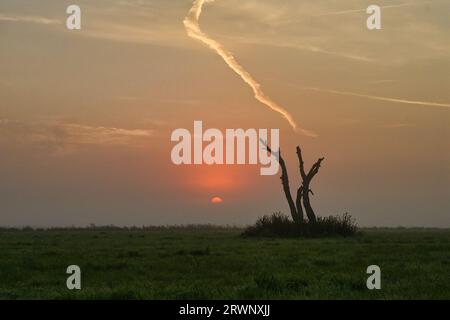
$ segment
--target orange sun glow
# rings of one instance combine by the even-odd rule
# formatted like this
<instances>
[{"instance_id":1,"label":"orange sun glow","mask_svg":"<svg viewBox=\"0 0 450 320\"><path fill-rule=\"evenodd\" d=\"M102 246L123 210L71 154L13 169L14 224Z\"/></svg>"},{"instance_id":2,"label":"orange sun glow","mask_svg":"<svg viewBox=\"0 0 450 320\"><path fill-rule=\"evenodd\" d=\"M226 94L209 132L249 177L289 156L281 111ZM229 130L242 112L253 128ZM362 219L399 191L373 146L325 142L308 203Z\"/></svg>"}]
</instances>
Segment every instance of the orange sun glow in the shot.
<instances>
[{"instance_id":1,"label":"orange sun glow","mask_svg":"<svg viewBox=\"0 0 450 320\"><path fill-rule=\"evenodd\" d=\"M216 196L210 199L211 203L216 204L224 202L222 201L224 200L220 197Z\"/></svg>"}]
</instances>

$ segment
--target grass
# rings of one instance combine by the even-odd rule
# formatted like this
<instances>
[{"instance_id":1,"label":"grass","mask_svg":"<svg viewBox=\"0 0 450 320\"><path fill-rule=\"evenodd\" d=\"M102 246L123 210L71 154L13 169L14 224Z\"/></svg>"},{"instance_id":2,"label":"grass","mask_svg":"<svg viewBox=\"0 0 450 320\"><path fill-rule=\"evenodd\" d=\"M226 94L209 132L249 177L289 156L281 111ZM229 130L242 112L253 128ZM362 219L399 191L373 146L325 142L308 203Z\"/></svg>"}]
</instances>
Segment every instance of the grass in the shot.
<instances>
[{"instance_id":1,"label":"grass","mask_svg":"<svg viewBox=\"0 0 450 320\"><path fill-rule=\"evenodd\" d=\"M450 299L450 230L428 229L365 229L361 235L349 238L302 239L250 238L241 237L242 230L230 228L193 228L156 228L124 230L109 228L37 230L28 229L21 231L4 229L0 230L0 299L7 299L361 299ZM71 264L78 264L82 270L82 291L70 291L66 289L66 267ZM366 287L366 267L372 264L380 265L382 272L382 290L369 291Z\"/></svg>"},{"instance_id":2,"label":"grass","mask_svg":"<svg viewBox=\"0 0 450 320\"><path fill-rule=\"evenodd\" d=\"M262 217L252 226L247 227L242 234L245 237L280 237L284 238L289 237L318 237L322 238L327 237L334 237L339 236L348 237L357 235L358 229L354 219L347 213L340 216L317 217L317 221L314 223L301 222L303 223L296 223L289 217L279 212L271 215L267 215Z\"/></svg>"}]
</instances>

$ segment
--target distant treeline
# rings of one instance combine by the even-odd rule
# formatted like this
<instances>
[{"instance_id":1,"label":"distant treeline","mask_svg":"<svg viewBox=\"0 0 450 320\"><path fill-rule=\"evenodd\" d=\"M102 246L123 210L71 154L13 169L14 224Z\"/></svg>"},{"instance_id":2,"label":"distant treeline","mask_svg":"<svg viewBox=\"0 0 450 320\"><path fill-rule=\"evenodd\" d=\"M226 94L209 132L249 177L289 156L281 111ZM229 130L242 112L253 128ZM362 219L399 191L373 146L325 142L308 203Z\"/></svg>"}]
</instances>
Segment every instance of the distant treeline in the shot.
<instances>
[{"instance_id":1,"label":"distant treeline","mask_svg":"<svg viewBox=\"0 0 450 320\"><path fill-rule=\"evenodd\" d=\"M191 231L202 230L206 231L209 230L213 231L216 230L221 231L230 230L241 231L247 228L247 226L225 225L203 224L170 225L163 225L159 226L155 225L141 226L126 226L104 225L99 225L91 224L87 226L76 226L54 227L34 227L30 226L18 227L0 227L0 232L21 232L44 231L168 231L172 230L177 231ZM362 231L384 231L394 230L417 231L430 231L449 230L450 228L424 227L406 227L399 226L395 227L366 227L358 228Z\"/></svg>"},{"instance_id":2,"label":"distant treeline","mask_svg":"<svg viewBox=\"0 0 450 320\"><path fill-rule=\"evenodd\" d=\"M199 224L173 225L164 225L158 226L154 225L142 226L131 226L99 225L92 224L83 227L81 226L53 227L34 227L30 226L18 227L0 227L0 232L15 231L21 231L25 232L30 231L155 231L178 230L192 231L199 230L241 230L245 227L240 226L230 225Z\"/></svg>"}]
</instances>

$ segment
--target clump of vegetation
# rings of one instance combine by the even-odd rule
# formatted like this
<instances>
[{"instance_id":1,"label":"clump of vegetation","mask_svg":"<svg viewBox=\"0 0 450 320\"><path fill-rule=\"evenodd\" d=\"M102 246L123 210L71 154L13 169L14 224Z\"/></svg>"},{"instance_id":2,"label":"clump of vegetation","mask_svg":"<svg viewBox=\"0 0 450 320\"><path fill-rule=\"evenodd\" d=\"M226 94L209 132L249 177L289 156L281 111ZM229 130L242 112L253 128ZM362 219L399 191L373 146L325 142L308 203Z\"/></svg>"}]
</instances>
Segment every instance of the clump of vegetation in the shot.
<instances>
[{"instance_id":1,"label":"clump of vegetation","mask_svg":"<svg viewBox=\"0 0 450 320\"><path fill-rule=\"evenodd\" d=\"M257 220L256 224L246 228L242 234L245 237L317 237L338 236L349 237L357 234L358 228L353 218L347 212L341 216L318 217L314 223L309 223L305 221L299 222L295 222L285 215L278 212L271 215L266 215Z\"/></svg>"},{"instance_id":2,"label":"clump of vegetation","mask_svg":"<svg viewBox=\"0 0 450 320\"><path fill-rule=\"evenodd\" d=\"M261 140L266 147L267 151L275 155L281 167L281 183L291 214L291 219L281 213L275 213L269 216L264 216L257 221L255 225L249 227L241 234L246 237L253 236L288 237L311 237L342 236L346 237L355 235L357 231L357 226L353 218L347 213L341 216L317 217L312 207L310 195L314 195L311 186L312 180L318 173L324 159L324 157L319 158L307 171L300 146L295 147L299 164L299 173L301 180L301 184L297 189L295 201L292 195L289 181L288 172L285 161L281 155L281 150L273 150L268 146L266 142Z\"/></svg>"}]
</instances>

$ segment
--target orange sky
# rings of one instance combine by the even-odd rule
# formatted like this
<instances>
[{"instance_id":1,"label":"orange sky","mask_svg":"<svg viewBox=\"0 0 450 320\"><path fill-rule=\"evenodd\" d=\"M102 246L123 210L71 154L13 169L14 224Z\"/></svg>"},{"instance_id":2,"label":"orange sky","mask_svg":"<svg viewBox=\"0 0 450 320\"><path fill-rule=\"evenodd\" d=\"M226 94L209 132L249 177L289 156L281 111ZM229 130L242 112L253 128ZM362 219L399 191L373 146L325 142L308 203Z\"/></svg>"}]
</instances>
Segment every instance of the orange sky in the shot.
<instances>
[{"instance_id":1,"label":"orange sky","mask_svg":"<svg viewBox=\"0 0 450 320\"><path fill-rule=\"evenodd\" d=\"M263 93L288 112L298 124L318 134L316 138L295 133L283 117L255 99L251 88L211 49L187 35L183 21L193 2L189 0L78 1L83 13L82 31L70 31L65 28L65 7L73 2L52 0L38 2L3 0L0 4L0 200L0 225L85 225L90 223L123 225L201 223L247 224L264 214L287 210L278 176L259 176L259 166L174 166L170 160L170 133L177 128L192 128L194 120L202 120L206 128L279 128L282 150L290 171L292 185L298 182L295 146L301 144L308 165L323 155L325 160L313 186L313 202L318 214L325 215L349 212L363 225L385 225L450 226L450 132L450 54L448 1L418 1L404 6L383 9L383 30L367 31L364 10L371 2L358 0L328 1L219 0L205 5L200 21L201 30L224 46L261 86ZM210 200L218 195L224 202L214 206ZM394 2L380 1L381 7Z\"/></svg>"}]
</instances>

